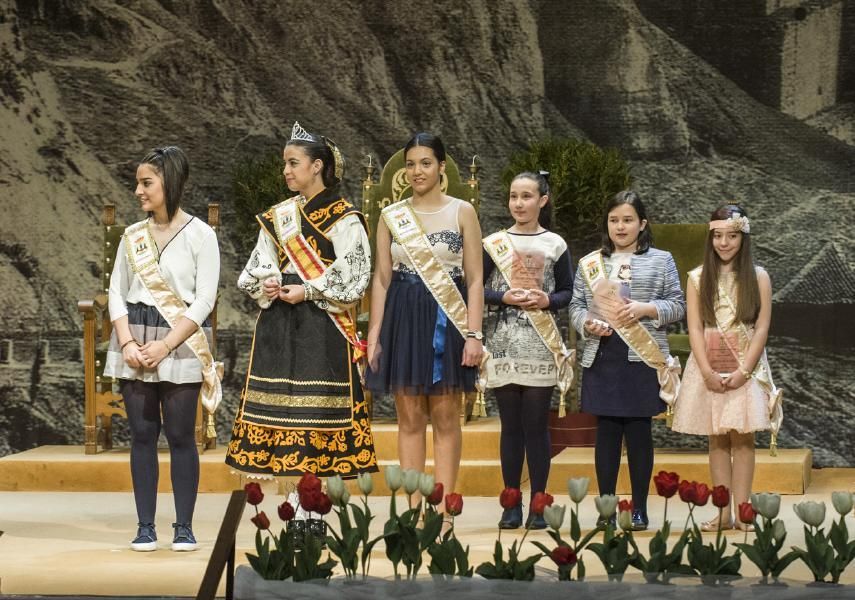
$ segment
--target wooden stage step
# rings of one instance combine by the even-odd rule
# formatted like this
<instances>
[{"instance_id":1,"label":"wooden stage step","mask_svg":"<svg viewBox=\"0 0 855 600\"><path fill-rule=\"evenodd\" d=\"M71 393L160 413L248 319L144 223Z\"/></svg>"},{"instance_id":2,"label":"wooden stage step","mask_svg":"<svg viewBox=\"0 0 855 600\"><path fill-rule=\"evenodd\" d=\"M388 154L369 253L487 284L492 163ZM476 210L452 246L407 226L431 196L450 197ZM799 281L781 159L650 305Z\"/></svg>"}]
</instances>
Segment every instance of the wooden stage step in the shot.
<instances>
[{"instance_id":1,"label":"wooden stage step","mask_svg":"<svg viewBox=\"0 0 855 600\"><path fill-rule=\"evenodd\" d=\"M87 456L82 446L43 446L38 448L0 458L0 491L63 491L70 492L131 491L128 449L117 449ZM503 486L498 455L498 430L485 424L479 427L468 427L464 435L464 456L461 466L457 490L465 495L486 496L498 495ZM758 448L753 490L790 494L804 494L810 484L812 457L810 449L780 449L777 457L771 457L767 450ZM567 448L553 458L548 489L554 495L566 495L566 482L570 477L586 476L592 478L591 490L596 489L592 448ZM244 481L224 464L225 449L221 447L201 455L200 492L225 492L242 486ZM706 453L656 450L654 473L660 470L675 471L684 479L710 482ZM397 462L396 440L392 425L387 429L382 424L375 427L380 469ZM161 492L171 490L168 451L164 449L160 452L161 470L159 482ZM630 489L626 461L624 456L617 487L618 494L627 495ZM374 478L376 494L389 494L381 473ZM428 458L428 470L432 469L433 460Z\"/></svg>"}]
</instances>

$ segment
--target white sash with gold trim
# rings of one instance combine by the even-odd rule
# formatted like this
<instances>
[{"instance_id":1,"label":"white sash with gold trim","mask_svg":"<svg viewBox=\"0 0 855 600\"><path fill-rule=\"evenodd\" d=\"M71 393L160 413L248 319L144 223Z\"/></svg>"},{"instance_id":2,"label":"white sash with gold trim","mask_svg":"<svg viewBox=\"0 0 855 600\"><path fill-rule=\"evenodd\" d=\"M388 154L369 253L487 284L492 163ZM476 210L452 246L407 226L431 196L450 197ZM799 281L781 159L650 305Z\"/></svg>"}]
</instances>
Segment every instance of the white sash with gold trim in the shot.
<instances>
[{"instance_id":1,"label":"white sash with gold trim","mask_svg":"<svg viewBox=\"0 0 855 600\"><path fill-rule=\"evenodd\" d=\"M615 327L614 323L609 323L625 342L643 361L647 365L655 370L660 387L659 397L667 404L670 413L679 391L681 367L678 357L663 354L656 341L650 333L639 321L624 327ZM601 251L595 251L582 258L580 262L585 280L592 292L595 284L600 280L606 280L606 271Z\"/></svg>"},{"instance_id":2,"label":"white sash with gold trim","mask_svg":"<svg viewBox=\"0 0 855 600\"><path fill-rule=\"evenodd\" d=\"M726 334L734 329L739 339L738 347L727 346L730 351L738 359L740 364L744 364L744 351L749 347L751 339L750 333L745 324L737 320L736 303L722 284L720 277L717 287L719 300L715 304L715 315L717 328L722 335L722 339L727 342L729 338ZM751 375L768 397L767 406L771 429L770 455L777 456L777 436L783 420L782 397L782 390L775 385L771 373L765 347ZM696 268L689 273L689 279L700 294L700 279L702 268Z\"/></svg>"},{"instance_id":3,"label":"white sash with gold trim","mask_svg":"<svg viewBox=\"0 0 855 600\"><path fill-rule=\"evenodd\" d=\"M560 331L552 314L548 310L532 309L525 312L530 322L546 347L553 355L558 374L557 383L560 394L559 418L564 417L566 412L565 395L572 385L574 380L575 350L568 350L561 337ZM483 246L504 278L510 288L511 286L511 275L514 256L514 245L511 237L504 229L489 236L483 240Z\"/></svg>"},{"instance_id":4,"label":"white sash with gold trim","mask_svg":"<svg viewBox=\"0 0 855 600\"><path fill-rule=\"evenodd\" d=\"M450 275L436 256L417 216L413 210L409 198L383 208L381 214L394 239L406 253L412 265L439 306L465 339L468 331L468 319L467 308L463 297ZM486 387L487 370L485 366L489 355L485 347L479 370L478 389L482 392Z\"/></svg>"},{"instance_id":5,"label":"white sash with gold trim","mask_svg":"<svg viewBox=\"0 0 855 600\"><path fill-rule=\"evenodd\" d=\"M300 278L305 282L322 276L326 269L324 263L302 234L301 211L297 203L298 195L278 204L271 209L274 227L281 247ZM325 311L341 334L353 348L353 361L359 360L365 353L359 341L352 309L341 313L333 313Z\"/></svg>"},{"instance_id":6,"label":"white sash with gold trim","mask_svg":"<svg viewBox=\"0 0 855 600\"><path fill-rule=\"evenodd\" d=\"M146 220L127 227L123 235L128 262L154 300L157 310L173 330L187 309L187 305L172 289L159 270L155 243ZM200 397L202 404L209 413L214 413L222 399L222 391L223 363L214 360L207 338L201 328L197 328L184 342L194 353L202 365L202 375L203 379ZM209 415L208 433L210 437L213 421Z\"/></svg>"}]
</instances>

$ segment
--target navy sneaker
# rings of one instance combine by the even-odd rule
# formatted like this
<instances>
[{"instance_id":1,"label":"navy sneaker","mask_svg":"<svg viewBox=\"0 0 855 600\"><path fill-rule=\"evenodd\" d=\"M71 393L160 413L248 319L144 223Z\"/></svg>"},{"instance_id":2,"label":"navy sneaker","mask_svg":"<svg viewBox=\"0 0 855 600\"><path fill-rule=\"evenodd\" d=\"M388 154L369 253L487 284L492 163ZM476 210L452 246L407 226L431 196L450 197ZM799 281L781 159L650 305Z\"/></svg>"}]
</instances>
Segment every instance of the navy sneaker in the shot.
<instances>
[{"instance_id":1,"label":"navy sneaker","mask_svg":"<svg viewBox=\"0 0 855 600\"><path fill-rule=\"evenodd\" d=\"M521 527L523 518L522 506L518 506L506 509L504 509L502 516L498 525L500 529L517 529Z\"/></svg>"},{"instance_id":2,"label":"navy sneaker","mask_svg":"<svg viewBox=\"0 0 855 600\"><path fill-rule=\"evenodd\" d=\"M547 524L542 514L540 515L532 514L530 513L527 520L527 527L532 530L541 530L547 528Z\"/></svg>"},{"instance_id":3,"label":"navy sneaker","mask_svg":"<svg viewBox=\"0 0 855 600\"><path fill-rule=\"evenodd\" d=\"M197 549L197 543L192 531L190 524L173 523L173 527L175 531L171 549L174 551L184 552L185 551L193 551Z\"/></svg>"},{"instance_id":4,"label":"navy sneaker","mask_svg":"<svg viewBox=\"0 0 855 600\"><path fill-rule=\"evenodd\" d=\"M647 516L646 511L634 510L632 514L631 522L633 531L643 531L648 529L649 520Z\"/></svg>"},{"instance_id":5,"label":"navy sneaker","mask_svg":"<svg viewBox=\"0 0 855 600\"><path fill-rule=\"evenodd\" d=\"M156 535L154 523L138 523L138 529L136 537L132 541L130 545L132 550L140 552L148 552L156 550Z\"/></svg>"}]
</instances>

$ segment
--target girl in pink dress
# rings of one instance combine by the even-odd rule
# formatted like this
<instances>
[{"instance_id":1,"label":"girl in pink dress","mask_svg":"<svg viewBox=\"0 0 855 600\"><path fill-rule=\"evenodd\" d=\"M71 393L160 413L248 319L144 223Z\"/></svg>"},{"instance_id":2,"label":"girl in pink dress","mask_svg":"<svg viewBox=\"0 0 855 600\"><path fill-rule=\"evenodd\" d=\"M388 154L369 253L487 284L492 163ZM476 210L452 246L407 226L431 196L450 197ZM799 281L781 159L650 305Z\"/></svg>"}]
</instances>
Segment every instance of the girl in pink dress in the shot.
<instances>
[{"instance_id":1,"label":"girl in pink dress","mask_svg":"<svg viewBox=\"0 0 855 600\"><path fill-rule=\"evenodd\" d=\"M771 284L767 272L753 263L749 220L743 208L735 205L725 205L712 212L703 265L690 272L686 286L687 316L691 350L674 411L673 430L685 433L709 436L709 462L713 485L723 485L731 490L731 506L737 506L749 499L755 464L754 432L770 429L770 393L776 393L768 367L765 350L771 316ZM734 527L732 511L729 505L722 512L722 530ZM717 518L701 525L704 531L716 531L719 525Z\"/></svg>"}]
</instances>

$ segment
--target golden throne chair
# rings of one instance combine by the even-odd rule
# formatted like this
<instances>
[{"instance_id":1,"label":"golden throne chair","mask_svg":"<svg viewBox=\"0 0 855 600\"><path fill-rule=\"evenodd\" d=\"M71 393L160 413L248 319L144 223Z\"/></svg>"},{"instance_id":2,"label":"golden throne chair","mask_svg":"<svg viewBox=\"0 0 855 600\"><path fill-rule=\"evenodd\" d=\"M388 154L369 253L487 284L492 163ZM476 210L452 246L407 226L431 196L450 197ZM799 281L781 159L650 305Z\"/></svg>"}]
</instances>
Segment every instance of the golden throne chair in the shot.
<instances>
[{"instance_id":1,"label":"golden throne chair","mask_svg":"<svg viewBox=\"0 0 855 600\"><path fill-rule=\"evenodd\" d=\"M374 175L376 170L371 154L365 167L365 177L362 183L362 208L368 224L372 256L376 249L376 230L381 211L387 206L412 195L411 187L406 179L403 148L391 156L381 170L379 181L375 181ZM468 166L469 176L465 179L458 164L451 156L446 155L445 175L442 179L442 191L449 195L470 202L478 212L480 208L480 185L477 176L480 167L476 161L477 156L473 156L472 161ZM464 394L461 403L461 419L464 423L472 418L486 416L485 405L482 394L475 392ZM361 335L366 334L370 299L370 291L364 298L360 307L359 325ZM370 392L366 392L371 407Z\"/></svg>"},{"instance_id":2,"label":"golden throne chair","mask_svg":"<svg viewBox=\"0 0 855 600\"><path fill-rule=\"evenodd\" d=\"M112 330L108 309L108 295L109 283L117 248L126 225L116 224L115 204L105 204L102 210L103 246L101 291L93 297L78 301L78 310L83 316L84 400L84 445L86 454L97 454L100 445L102 450L109 450L113 448L112 429L113 416L126 418L122 397L112 390L116 380L103 374L106 355ZM197 403L195 433L197 446L202 450L215 447L217 438L207 436L205 427L207 412ZM208 207L208 224L217 231L219 227L219 203L210 203ZM216 356L216 304L211 316L213 344L212 351Z\"/></svg>"}]
</instances>

